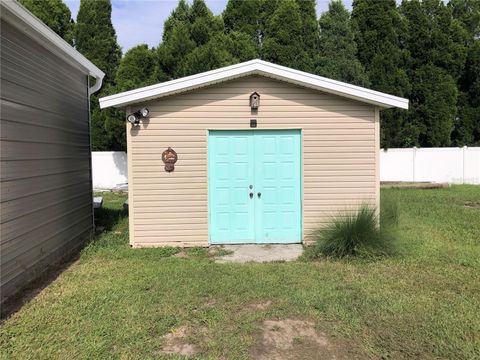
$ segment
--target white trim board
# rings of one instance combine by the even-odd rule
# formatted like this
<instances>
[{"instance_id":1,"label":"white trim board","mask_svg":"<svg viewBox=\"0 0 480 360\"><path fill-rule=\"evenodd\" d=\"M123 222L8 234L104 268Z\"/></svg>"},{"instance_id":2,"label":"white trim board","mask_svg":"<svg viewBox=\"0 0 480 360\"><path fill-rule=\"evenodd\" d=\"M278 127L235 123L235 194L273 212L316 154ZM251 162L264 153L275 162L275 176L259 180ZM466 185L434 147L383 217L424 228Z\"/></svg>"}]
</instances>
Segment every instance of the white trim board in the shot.
<instances>
[{"instance_id":1,"label":"white trim board","mask_svg":"<svg viewBox=\"0 0 480 360\"><path fill-rule=\"evenodd\" d=\"M8 22L32 39L37 42L69 63L83 70L87 74L96 78L96 82L90 89L90 94L100 89L104 77L104 73L90 61L41 21L16 1L12 0L0 0L1 9L0 14L2 19Z\"/></svg>"},{"instance_id":2,"label":"white trim board","mask_svg":"<svg viewBox=\"0 0 480 360\"><path fill-rule=\"evenodd\" d=\"M269 77L283 81L348 98L378 106L382 108L390 108L395 107L408 110L408 99L403 98L353 85L267 62L256 59L253 60L213 70L161 83L105 97L99 99L100 108L120 107L175 94L250 75L259 75Z\"/></svg>"}]
</instances>

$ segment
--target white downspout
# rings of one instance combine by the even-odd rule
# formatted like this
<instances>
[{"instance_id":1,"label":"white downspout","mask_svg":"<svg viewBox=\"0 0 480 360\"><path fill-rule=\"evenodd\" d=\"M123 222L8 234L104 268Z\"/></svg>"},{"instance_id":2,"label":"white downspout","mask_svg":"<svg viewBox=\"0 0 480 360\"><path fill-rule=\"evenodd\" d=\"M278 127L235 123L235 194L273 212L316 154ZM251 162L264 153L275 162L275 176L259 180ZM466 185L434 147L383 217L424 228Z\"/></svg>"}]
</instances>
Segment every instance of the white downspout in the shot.
<instances>
[{"instance_id":1,"label":"white downspout","mask_svg":"<svg viewBox=\"0 0 480 360\"><path fill-rule=\"evenodd\" d=\"M95 77L96 81L94 85L90 87L89 88L88 93L89 91L89 97L94 93L98 91L101 88L103 81L104 74L100 75L102 76L94 75L90 75Z\"/></svg>"}]
</instances>

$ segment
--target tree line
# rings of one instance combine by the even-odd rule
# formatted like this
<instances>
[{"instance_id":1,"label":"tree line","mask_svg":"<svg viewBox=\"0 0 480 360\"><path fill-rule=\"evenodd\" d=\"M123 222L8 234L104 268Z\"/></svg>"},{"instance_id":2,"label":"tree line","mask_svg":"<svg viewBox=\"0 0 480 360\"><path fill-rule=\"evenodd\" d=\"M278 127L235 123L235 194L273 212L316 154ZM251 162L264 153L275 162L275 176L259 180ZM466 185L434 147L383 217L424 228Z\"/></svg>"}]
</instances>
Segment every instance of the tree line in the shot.
<instances>
[{"instance_id":1,"label":"tree line","mask_svg":"<svg viewBox=\"0 0 480 360\"><path fill-rule=\"evenodd\" d=\"M106 73L103 89L92 97L92 144L94 150L125 150L125 116L121 111L113 109L100 110L98 104L99 97L161 82L256 58L410 99L410 110L389 109L381 112L381 147L418 147L480 145L480 1L476 0L404 0L398 6L394 0L354 0L350 13L340 0L332 0L327 11L317 19L315 0L229 0L223 13L217 17L211 12L203 0L181 1L165 22L161 42L154 48L141 44L127 51L123 56L111 20L111 0L82 0L75 24L67 6L60 0L20 0L25 6Z\"/></svg>"}]
</instances>

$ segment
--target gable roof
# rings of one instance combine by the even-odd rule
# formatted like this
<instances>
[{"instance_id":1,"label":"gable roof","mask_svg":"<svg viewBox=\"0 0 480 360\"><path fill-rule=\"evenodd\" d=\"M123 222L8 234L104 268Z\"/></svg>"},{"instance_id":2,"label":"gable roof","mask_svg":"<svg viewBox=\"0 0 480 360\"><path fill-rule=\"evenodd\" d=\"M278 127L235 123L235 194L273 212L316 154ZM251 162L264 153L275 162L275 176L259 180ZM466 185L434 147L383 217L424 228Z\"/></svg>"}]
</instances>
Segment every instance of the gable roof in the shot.
<instances>
[{"instance_id":1,"label":"gable roof","mask_svg":"<svg viewBox=\"0 0 480 360\"><path fill-rule=\"evenodd\" d=\"M408 109L408 99L403 98L357 86L319 76L260 60L253 60L213 70L129 91L105 97L99 99L100 108L115 107L122 107L128 105L171 95L250 75L259 75L333 94L386 108L398 107L404 109Z\"/></svg>"},{"instance_id":2,"label":"gable roof","mask_svg":"<svg viewBox=\"0 0 480 360\"><path fill-rule=\"evenodd\" d=\"M7 21L29 37L66 61L85 72L85 74L95 77L96 81L94 85L89 89L90 94L100 89L105 74L89 60L76 50L62 38L41 21L25 8L16 1L4 1L0 1L1 11L0 10L1 19Z\"/></svg>"}]
</instances>

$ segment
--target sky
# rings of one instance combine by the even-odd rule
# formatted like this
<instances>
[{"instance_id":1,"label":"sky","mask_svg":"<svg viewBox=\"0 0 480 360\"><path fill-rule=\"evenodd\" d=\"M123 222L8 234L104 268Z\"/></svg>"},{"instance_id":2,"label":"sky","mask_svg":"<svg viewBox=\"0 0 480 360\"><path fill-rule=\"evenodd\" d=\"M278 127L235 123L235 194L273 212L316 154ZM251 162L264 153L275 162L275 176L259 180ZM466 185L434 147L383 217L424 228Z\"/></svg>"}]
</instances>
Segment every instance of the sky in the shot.
<instances>
[{"instance_id":1,"label":"sky","mask_svg":"<svg viewBox=\"0 0 480 360\"><path fill-rule=\"evenodd\" d=\"M165 21L177 5L178 0L112 0L112 22L117 34L117 40L121 47L124 53L129 49L141 43L145 43L152 47L157 46L160 42L163 31L163 25ZM226 6L227 0L205 0L206 4L215 15L221 14ZM71 10L72 16L75 20L80 4L80 0L64 0ZM317 15L328 9L328 4L330 0L317 0ZM343 0L344 4L350 9L352 0Z\"/></svg>"}]
</instances>

